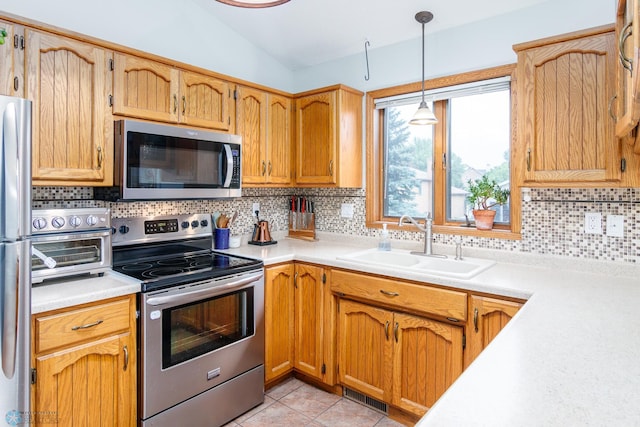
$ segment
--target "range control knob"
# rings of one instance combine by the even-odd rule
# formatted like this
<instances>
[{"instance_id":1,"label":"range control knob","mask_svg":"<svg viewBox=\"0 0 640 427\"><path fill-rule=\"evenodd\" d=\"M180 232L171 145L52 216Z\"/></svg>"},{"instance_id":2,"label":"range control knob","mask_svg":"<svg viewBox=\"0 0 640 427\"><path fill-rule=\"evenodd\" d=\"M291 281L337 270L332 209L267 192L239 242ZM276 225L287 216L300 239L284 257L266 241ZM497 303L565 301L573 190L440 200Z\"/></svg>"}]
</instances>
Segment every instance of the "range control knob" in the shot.
<instances>
[{"instance_id":1,"label":"range control knob","mask_svg":"<svg viewBox=\"0 0 640 427\"><path fill-rule=\"evenodd\" d=\"M38 218L33 219L33 228L37 230L41 230L47 227L47 222L45 218L38 217Z\"/></svg>"},{"instance_id":2,"label":"range control knob","mask_svg":"<svg viewBox=\"0 0 640 427\"><path fill-rule=\"evenodd\" d=\"M121 234L125 234L129 232L129 227L126 225L122 225L119 227L119 231Z\"/></svg>"},{"instance_id":3,"label":"range control knob","mask_svg":"<svg viewBox=\"0 0 640 427\"><path fill-rule=\"evenodd\" d=\"M76 228L82 225L82 220L80 217L76 216L73 216L69 218L69 223L72 227Z\"/></svg>"},{"instance_id":4,"label":"range control knob","mask_svg":"<svg viewBox=\"0 0 640 427\"><path fill-rule=\"evenodd\" d=\"M188 221L184 221L181 223L181 227L184 229L189 228L189 223Z\"/></svg>"},{"instance_id":5,"label":"range control knob","mask_svg":"<svg viewBox=\"0 0 640 427\"><path fill-rule=\"evenodd\" d=\"M206 227L208 225L208 221L205 219L206 220L202 220L201 219L200 224L202 227Z\"/></svg>"},{"instance_id":6,"label":"range control knob","mask_svg":"<svg viewBox=\"0 0 640 427\"><path fill-rule=\"evenodd\" d=\"M193 228L197 228L199 224L197 220L195 220L191 222L191 227Z\"/></svg>"},{"instance_id":7,"label":"range control knob","mask_svg":"<svg viewBox=\"0 0 640 427\"><path fill-rule=\"evenodd\" d=\"M97 217L93 215L89 215L86 219L86 222L88 226L94 226L98 223L98 219Z\"/></svg>"},{"instance_id":8,"label":"range control knob","mask_svg":"<svg viewBox=\"0 0 640 427\"><path fill-rule=\"evenodd\" d=\"M64 218L55 216L51 221L52 226L57 229L58 229L62 228L65 224L65 222Z\"/></svg>"}]
</instances>

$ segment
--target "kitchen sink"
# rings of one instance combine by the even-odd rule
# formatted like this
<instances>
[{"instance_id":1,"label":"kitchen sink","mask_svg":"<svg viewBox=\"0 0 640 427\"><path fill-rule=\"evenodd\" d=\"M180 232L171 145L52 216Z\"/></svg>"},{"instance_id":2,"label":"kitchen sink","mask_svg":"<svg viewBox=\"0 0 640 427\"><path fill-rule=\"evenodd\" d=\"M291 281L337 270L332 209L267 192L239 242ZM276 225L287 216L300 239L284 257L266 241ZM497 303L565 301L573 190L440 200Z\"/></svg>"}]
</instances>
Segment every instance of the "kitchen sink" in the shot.
<instances>
[{"instance_id":1,"label":"kitchen sink","mask_svg":"<svg viewBox=\"0 0 640 427\"><path fill-rule=\"evenodd\" d=\"M413 253L411 251L395 249L391 251L380 251L376 248L373 248L337 257L340 260L359 264L372 265L376 265L384 267L401 267L408 271L427 274L464 279L469 279L494 265L496 261L476 258L465 257L461 260L456 260L450 256L445 258L426 256Z\"/></svg>"}]
</instances>

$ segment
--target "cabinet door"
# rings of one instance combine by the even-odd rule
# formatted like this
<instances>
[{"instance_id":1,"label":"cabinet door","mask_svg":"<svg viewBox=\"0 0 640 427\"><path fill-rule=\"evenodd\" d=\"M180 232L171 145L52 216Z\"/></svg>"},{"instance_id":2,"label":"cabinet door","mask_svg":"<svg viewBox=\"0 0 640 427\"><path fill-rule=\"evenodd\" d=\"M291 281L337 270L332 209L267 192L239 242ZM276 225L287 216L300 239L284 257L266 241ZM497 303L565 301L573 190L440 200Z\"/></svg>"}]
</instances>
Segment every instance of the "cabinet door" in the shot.
<instances>
[{"instance_id":1,"label":"cabinet door","mask_svg":"<svg viewBox=\"0 0 640 427\"><path fill-rule=\"evenodd\" d=\"M385 310L347 300L339 300L338 356L339 364L339 380L342 385L352 388L376 399L387 402L391 402L393 350L392 326L393 322L393 313Z\"/></svg>"},{"instance_id":2,"label":"cabinet door","mask_svg":"<svg viewBox=\"0 0 640 427\"><path fill-rule=\"evenodd\" d=\"M471 296L470 314L469 316L472 320L470 327L468 327L466 365L468 366L505 326L522 306L521 303L480 296Z\"/></svg>"},{"instance_id":3,"label":"cabinet door","mask_svg":"<svg viewBox=\"0 0 640 427\"><path fill-rule=\"evenodd\" d=\"M628 135L636 126L640 118L640 101L639 97L640 85L637 76L640 57L640 25L638 13L639 0L619 0L618 5L616 23L616 40L618 40L617 80L617 110L616 137L625 139L630 145L636 141Z\"/></svg>"},{"instance_id":4,"label":"cabinet door","mask_svg":"<svg viewBox=\"0 0 640 427\"><path fill-rule=\"evenodd\" d=\"M243 184L261 184L267 182L267 155L266 151L267 125L267 93L256 89L245 87L238 87L238 98L236 102L236 112L237 116L236 125L236 132L242 136L242 180Z\"/></svg>"},{"instance_id":5,"label":"cabinet door","mask_svg":"<svg viewBox=\"0 0 640 427\"><path fill-rule=\"evenodd\" d=\"M311 95L297 99L297 119L296 184L336 184L336 167L334 163L336 158L337 128L336 119L336 91Z\"/></svg>"},{"instance_id":6,"label":"cabinet door","mask_svg":"<svg viewBox=\"0 0 640 427\"><path fill-rule=\"evenodd\" d=\"M0 30L4 30L7 34L4 39L4 44L0 46L0 95L24 97L24 52L25 46L24 31L23 27L4 21L0 21Z\"/></svg>"},{"instance_id":7,"label":"cabinet door","mask_svg":"<svg viewBox=\"0 0 640 427\"><path fill-rule=\"evenodd\" d=\"M35 31L25 30L27 42L26 64L28 77L26 87L27 98L32 99L32 172L35 185L111 185L113 177L113 127L112 118L107 108L111 82L107 64L111 57L111 53L92 45Z\"/></svg>"},{"instance_id":8,"label":"cabinet door","mask_svg":"<svg viewBox=\"0 0 640 427\"><path fill-rule=\"evenodd\" d=\"M180 74L179 107L180 111L180 122L189 125L209 128L227 131L231 128L231 122L229 108L230 88L227 82L216 79L212 77L192 72L182 71Z\"/></svg>"},{"instance_id":9,"label":"cabinet door","mask_svg":"<svg viewBox=\"0 0 640 427\"><path fill-rule=\"evenodd\" d=\"M265 382L292 371L294 364L294 268L293 264L266 268L265 276Z\"/></svg>"},{"instance_id":10,"label":"cabinet door","mask_svg":"<svg viewBox=\"0 0 640 427\"><path fill-rule=\"evenodd\" d=\"M292 175L291 168L291 99L284 96L270 94L268 98L268 105L267 118L268 122L267 133L267 164L268 182L276 184L290 184Z\"/></svg>"},{"instance_id":11,"label":"cabinet door","mask_svg":"<svg viewBox=\"0 0 640 427\"><path fill-rule=\"evenodd\" d=\"M113 114L166 122L177 122L180 105L178 97L179 83L179 71L173 67L153 61L122 54L117 52L114 56L113 97Z\"/></svg>"},{"instance_id":12,"label":"cabinet door","mask_svg":"<svg viewBox=\"0 0 640 427\"><path fill-rule=\"evenodd\" d=\"M518 58L518 93L519 99L518 134L525 147L524 176L527 182L558 182L565 183L613 181L621 178L619 145L614 138L614 123L607 109L615 91L615 42L613 32L580 37L520 51Z\"/></svg>"},{"instance_id":13,"label":"cabinet door","mask_svg":"<svg viewBox=\"0 0 640 427\"><path fill-rule=\"evenodd\" d=\"M426 412L462 372L463 366L463 331L461 327L419 317L396 313L394 317L393 338L395 342L393 362L393 404L412 413L421 416Z\"/></svg>"},{"instance_id":14,"label":"cabinet door","mask_svg":"<svg viewBox=\"0 0 640 427\"><path fill-rule=\"evenodd\" d=\"M107 425L114 426L134 426L136 422L135 411L135 400L130 393L135 393L135 341L131 334L127 333L109 337L36 358L37 381L34 390L33 399L37 424L65 426Z\"/></svg>"},{"instance_id":15,"label":"cabinet door","mask_svg":"<svg viewBox=\"0 0 640 427\"><path fill-rule=\"evenodd\" d=\"M321 379L323 374L323 317L324 293L322 277L323 273L322 268L303 264L296 264L295 269L295 368L308 375Z\"/></svg>"}]
</instances>

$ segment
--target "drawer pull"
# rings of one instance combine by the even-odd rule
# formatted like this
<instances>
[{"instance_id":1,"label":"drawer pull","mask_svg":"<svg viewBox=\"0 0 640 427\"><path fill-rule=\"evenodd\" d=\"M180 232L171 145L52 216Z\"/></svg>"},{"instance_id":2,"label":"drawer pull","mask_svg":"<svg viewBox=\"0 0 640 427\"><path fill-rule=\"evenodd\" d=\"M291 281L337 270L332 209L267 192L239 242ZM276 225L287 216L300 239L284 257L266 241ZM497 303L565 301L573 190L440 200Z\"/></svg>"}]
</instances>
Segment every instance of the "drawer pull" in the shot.
<instances>
[{"instance_id":1,"label":"drawer pull","mask_svg":"<svg viewBox=\"0 0 640 427\"><path fill-rule=\"evenodd\" d=\"M129 359L129 355L128 348L126 345L123 347L124 357L124 362L123 371L126 371L128 367Z\"/></svg>"},{"instance_id":2,"label":"drawer pull","mask_svg":"<svg viewBox=\"0 0 640 427\"><path fill-rule=\"evenodd\" d=\"M391 292L387 291L381 289L380 292L381 293L388 296L392 296L394 297L399 296L399 293L395 292Z\"/></svg>"},{"instance_id":3,"label":"drawer pull","mask_svg":"<svg viewBox=\"0 0 640 427\"><path fill-rule=\"evenodd\" d=\"M94 327L103 323L103 320L98 320L98 321L91 323L79 326L75 326L71 328L71 330L76 331L76 330L87 329L93 327Z\"/></svg>"}]
</instances>

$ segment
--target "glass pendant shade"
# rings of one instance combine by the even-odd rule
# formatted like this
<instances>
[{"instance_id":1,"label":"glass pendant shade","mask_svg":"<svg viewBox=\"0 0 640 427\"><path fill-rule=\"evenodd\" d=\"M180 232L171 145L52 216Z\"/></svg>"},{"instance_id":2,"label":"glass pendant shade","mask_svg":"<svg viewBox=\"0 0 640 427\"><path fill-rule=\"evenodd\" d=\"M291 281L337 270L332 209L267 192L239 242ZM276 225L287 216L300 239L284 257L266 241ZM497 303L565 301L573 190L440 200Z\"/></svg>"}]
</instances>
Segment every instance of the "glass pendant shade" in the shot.
<instances>
[{"instance_id":1,"label":"glass pendant shade","mask_svg":"<svg viewBox=\"0 0 640 427\"><path fill-rule=\"evenodd\" d=\"M426 102L422 101L420 104L418 109L409 122L410 125L432 125L438 123L438 121L434 114L429 108Z\"/></svg>"}]
</instances>

